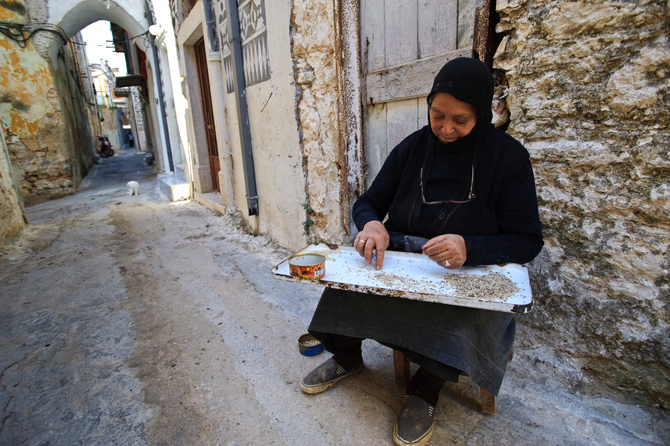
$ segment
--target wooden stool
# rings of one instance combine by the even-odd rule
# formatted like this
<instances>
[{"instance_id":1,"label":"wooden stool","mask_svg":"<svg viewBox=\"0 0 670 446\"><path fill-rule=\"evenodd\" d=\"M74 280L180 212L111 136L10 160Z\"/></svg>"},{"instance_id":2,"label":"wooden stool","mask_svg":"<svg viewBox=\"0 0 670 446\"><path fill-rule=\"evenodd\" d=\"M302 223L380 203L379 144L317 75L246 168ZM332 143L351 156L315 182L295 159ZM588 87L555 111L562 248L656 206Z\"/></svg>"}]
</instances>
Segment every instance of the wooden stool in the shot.
<instances>
[{"instance_id":1,"label":"wooden stool","mask_svg":"<svg viewBox=\"0 0 670 446\"><path fill-rule=\"evenodd\" d=\"M393 352L394 366L396 383L400 386L404 386L409 390L410 382L410 370L409 361L402 352L394 350ZM498 402L497 397L480 387L481 410L483 413L492 415L497 413L498 407ZM461 372L461 375L469 376L465 373Z\"/></svg>"}]
</instances>

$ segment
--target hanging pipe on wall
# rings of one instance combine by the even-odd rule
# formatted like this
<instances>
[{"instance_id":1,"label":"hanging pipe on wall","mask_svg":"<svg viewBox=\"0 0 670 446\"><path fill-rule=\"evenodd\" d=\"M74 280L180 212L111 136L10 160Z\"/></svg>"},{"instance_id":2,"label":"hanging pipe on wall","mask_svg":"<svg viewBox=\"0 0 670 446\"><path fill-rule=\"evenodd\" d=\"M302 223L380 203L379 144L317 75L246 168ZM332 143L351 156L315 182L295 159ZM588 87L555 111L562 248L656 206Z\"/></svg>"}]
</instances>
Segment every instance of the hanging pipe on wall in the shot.
<instances>
[{"instance_id":1,"label":"hanging pipe on wall","mask_svg":"<svg viewBox=\"0 0 670 446\"><path fill-rule=\"evenodd\" d=\"M215 21L213 11L210 0L203 0L203 5L209 36L211 52L215 53L219 51L219 45L217 35L215 28Z\"/></svg>"},{"instance_id":2,"label":"hanging pipe on wall","mask_svg":"<svg viewBox=\"0 0 670 446\"><path fill-rule=\"evenodd\" d=\"M240 36L238 9L237 0L228 0L228 6L230 14L230 20L232 40L232 52L235 72L233 77L235 84L235 89L237 97L237 109L239 120L240 141L242 141L243 159L249 216L255 215L259 216L258 199L255 177L249 119L248 109L246 97L246 90L243 67L242 52L242 44Z\"/></svg>"}]
</instances>

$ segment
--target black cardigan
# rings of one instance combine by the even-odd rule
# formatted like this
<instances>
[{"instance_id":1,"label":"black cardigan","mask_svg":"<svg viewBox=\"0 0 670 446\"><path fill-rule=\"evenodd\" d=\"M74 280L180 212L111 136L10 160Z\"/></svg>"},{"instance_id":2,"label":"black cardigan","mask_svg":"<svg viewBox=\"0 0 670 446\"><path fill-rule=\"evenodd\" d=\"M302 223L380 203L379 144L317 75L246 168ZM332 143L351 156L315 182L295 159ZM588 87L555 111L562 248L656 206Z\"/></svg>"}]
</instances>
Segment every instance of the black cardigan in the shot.
<instances>
[{"instance_id":1,"label":"black cardigan","mask_svg":"<svg viewBox=\"0 0 670 446\"><path fill-rule=\"evenodd\" d=\"M533 173L527 150L512 137L493 128L487 138L473 147L457 152L446 152L433 135L428 125L405 139L393 149L371 186L354 204L352 216L358 229L362 230L365 224L373 220L381 221L388 216L384 224L390 234L404 234L430 238L443 234L458 234L464 237L468 251L465 265L479 265L529 262L539 253L544 243L538 209ZM464 204L423 205L419 186L420 170L424 168L423 177L426 201L461 200L466 198L471 187L471 164L475 164L474 194L476 198Z\"/></svg>"}]
</instances>

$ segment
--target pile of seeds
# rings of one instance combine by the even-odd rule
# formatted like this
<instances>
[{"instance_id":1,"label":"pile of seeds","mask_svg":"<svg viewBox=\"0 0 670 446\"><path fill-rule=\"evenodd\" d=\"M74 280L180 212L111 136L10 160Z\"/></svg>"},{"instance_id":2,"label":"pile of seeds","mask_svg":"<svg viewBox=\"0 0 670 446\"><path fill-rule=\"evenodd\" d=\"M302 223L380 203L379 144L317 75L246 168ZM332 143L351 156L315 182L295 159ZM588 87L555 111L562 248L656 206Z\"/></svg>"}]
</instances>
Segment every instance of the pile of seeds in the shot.
<instances>
[{"instance_id":1,"label":"pile of seeds","mask_svg":"<svg viewBox=\"0 0 670 446\"><path fill-rule=\"evenodd\" d=\"M484 299L505 300L509 298L520 291L517 285L510 279L503 274L495 272L484 275L454 274L445 275L444 279L457 290L454 294L460 297L479 299Z\"/></svg>"},{"instance_id":2,"label":"pile of seeds","mask_svg":"<svg viewBox=\"0 0 670 446\"><path fill-rule=\"evenodd\" d=\"M320 344L320 341L316 340L307 340L307 341L300 342L303 346L310 347L316 346Z\"/></svg>"},{"instance_id":3,"label":"pile of seeds","mask_svg":"<svg viewBox=\"0 0 670 446\"><path fill-rule=\"evenodd\" d=\"M383 287L398 290L402 290L417 291L425 293L435 293L436 291L427 290L425 285L433 285L425 282L419 281L410 277L402 276L387 272L379 272L372 277L378 283L380 283ZM436 282L434 285L438 285Z\"/></svg>"},{"instance_id":4,"label":"pile of seeds","mask_svg":"<svg viewBox=\"0 0 670 446\"><path fill-rule=\"evenodd\" d=\"M376 281L386 288L433 295L447 295L462 298L469 298L483 300L493 300L504 301L520 291L517 285L510 279L503 274L495 272L481 275L469 274L447 274L443 276L444 281L436 282L427 282L390 273L379 274L374 277Z\"/></svg>"}]
</instances>

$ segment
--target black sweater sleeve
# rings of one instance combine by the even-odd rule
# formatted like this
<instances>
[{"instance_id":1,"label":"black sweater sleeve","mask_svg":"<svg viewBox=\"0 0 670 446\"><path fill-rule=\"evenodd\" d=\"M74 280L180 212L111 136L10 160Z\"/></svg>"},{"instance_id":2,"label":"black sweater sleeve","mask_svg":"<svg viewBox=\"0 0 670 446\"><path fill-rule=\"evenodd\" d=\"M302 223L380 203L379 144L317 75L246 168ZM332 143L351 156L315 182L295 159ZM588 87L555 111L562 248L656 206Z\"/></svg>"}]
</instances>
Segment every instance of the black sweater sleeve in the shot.
<instances>
[{"instance_id":1,"label":"black sweater sleeve","mask_svg":"<svg viewBox=\"0 0 670 446\"><path fill-rule=\"evenodd\" d=\"M359 231L362 230L366 223L375 220L382 221L385 217L396 195L398 187L402 177L405 160L408 155L409 144L411 145L411 136L395 147L385 161L382 167L368 190L355 202L352 212L352 217Z\"/></svg>"},{"instance_id":2,"label":"black sweater sleeve","mask_svg":"<svg viewBox=\"0 0 670 446\"><path fill-rule=\"evenodd\" d=\"M511 178L502 188L495 206L498 225L498 235L492 236L464 236L468 250L466 265L485 265L507 263L527 263L537 256L544 245L535 188L533 171L529 160L527 160L516 175Z\"/></svg>"}]
</instances>

